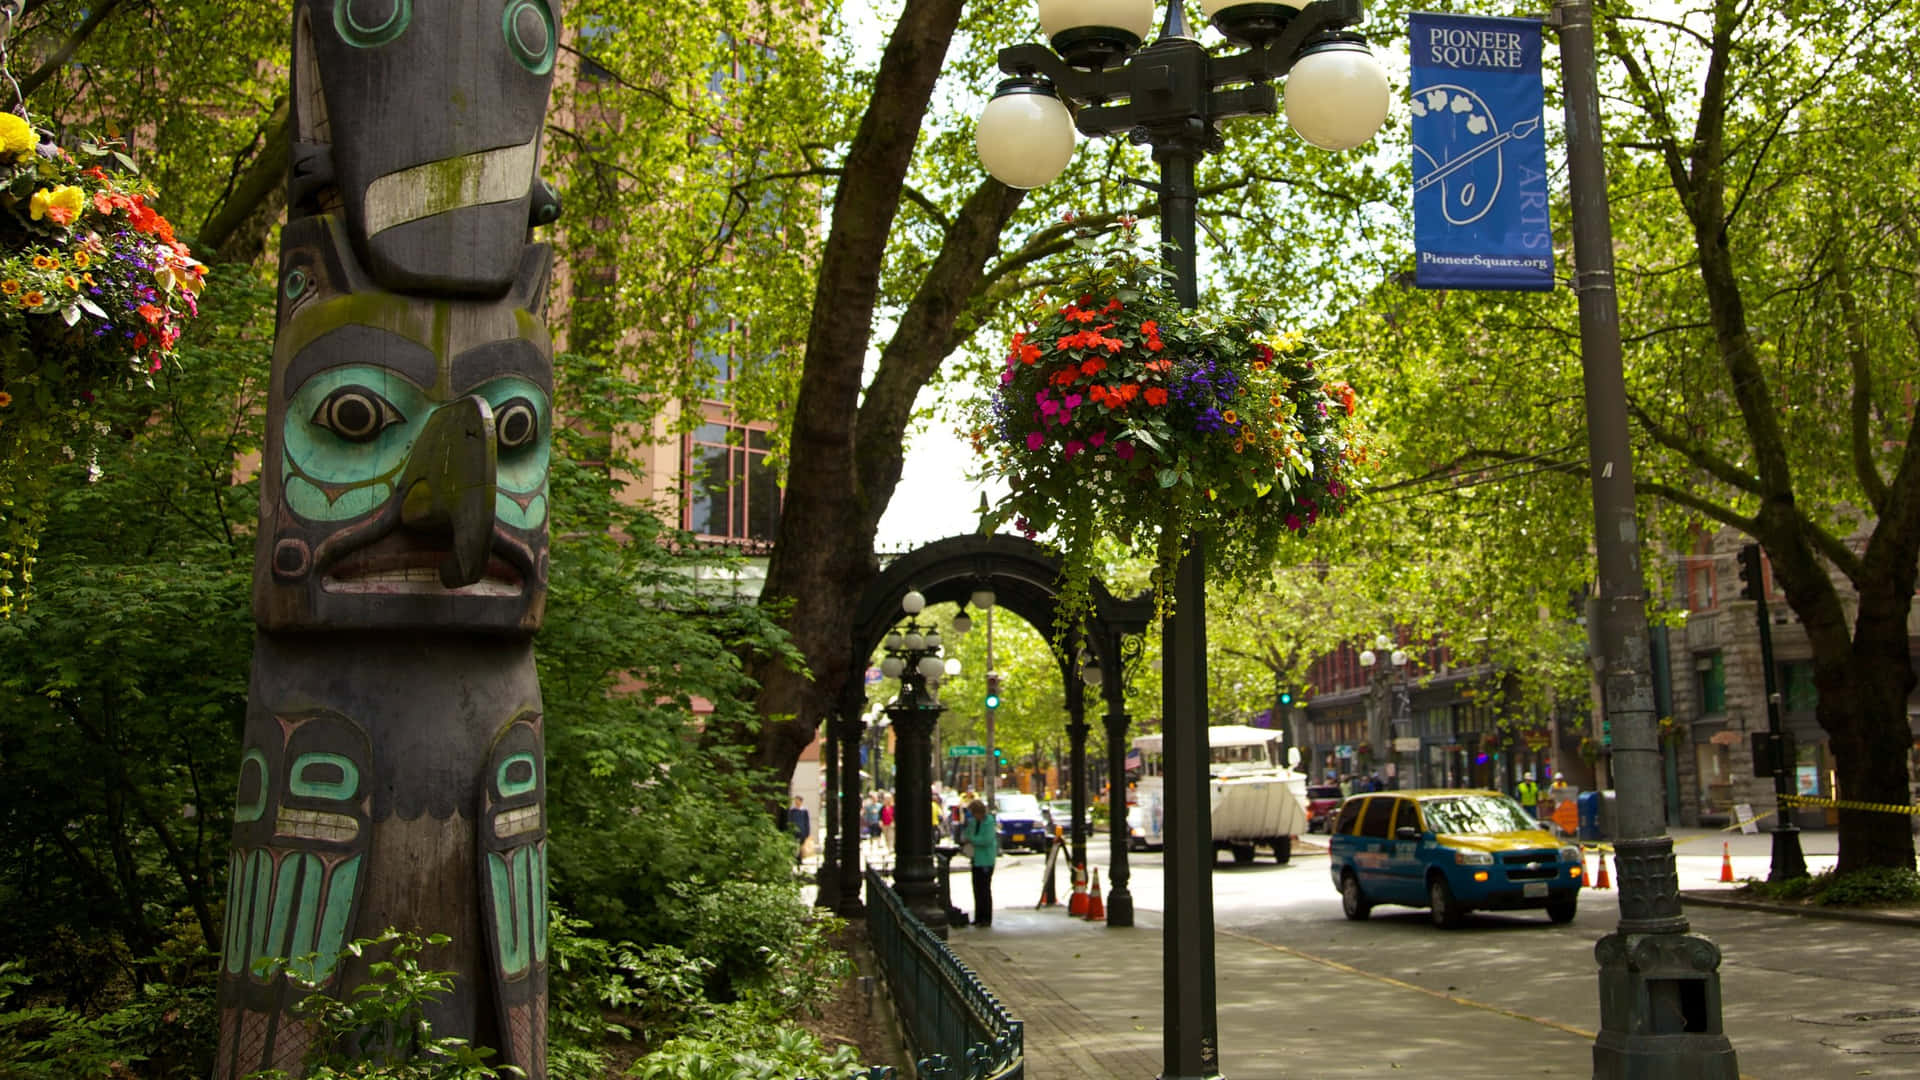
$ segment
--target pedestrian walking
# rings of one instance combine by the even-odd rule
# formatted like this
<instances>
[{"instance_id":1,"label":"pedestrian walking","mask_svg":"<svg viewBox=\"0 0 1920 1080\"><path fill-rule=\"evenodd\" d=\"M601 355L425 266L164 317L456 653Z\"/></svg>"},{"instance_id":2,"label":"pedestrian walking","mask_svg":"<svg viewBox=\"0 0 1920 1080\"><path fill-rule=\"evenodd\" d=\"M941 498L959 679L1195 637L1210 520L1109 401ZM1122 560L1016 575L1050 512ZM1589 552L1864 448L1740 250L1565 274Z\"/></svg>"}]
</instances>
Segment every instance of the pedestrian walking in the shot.
<instances>
[{"instance_id":1,"label":"pedestrian walking","mask_svg":"<svg viewBox=\"0 0 1920 1080\"><path fill-rule=\"evenodd\" d=\"M864 799L861 812L863 836L868 840L877 840L880 835L880 801L877 795L869 793Z\"/></svg>"},{"instance_id":2,"label":"pedestrian walking","mask_svg":"<svg viewBox=\"0 0 1920 1080\"><path fill-rule=\"evenodd\" d=\"M991 888L992 876L998 853L998 819L989 812L984 802L976 800L968 805L966 822L961 831L962 853L969 857L974 903L972 924L981 927L991 927L993 907Z\"/></svg>"},{"instance_id":3,"label":"pedestrian walking","mask_svg":"<svg viewBox=\"0 0 1920 1080\"><path fill-rule=\"evenodd\" d=\"M1538 820L1542 817L1539 806L1542 789L1529 772L1520 780L1515 789L1516 798L1526 810Z\"/></svg>"},{"instance_id":4,"label":"pedestrian walking","mask_svg":"<svg viewBox=\"0 0 1920 1080\"><path fill-rule=\"evenodd\" d=\"M880 826L883 844L886 850L890 853L894 850L895 813L894 798L890 793L883 797L882 804L880 808Z\"/></svg>"},{"instance_id":5,"label":"pedestrian walking","mask_svg":"<svg viewBox=\"0 0 1920 1080\"><path fill-rule=\"evenodd\" d=\"M796 843L796 863L803 863L812 834L810 815L800 795L794 795L786 816L787 829L794 835Z\"/></svg>"}]
</instances>

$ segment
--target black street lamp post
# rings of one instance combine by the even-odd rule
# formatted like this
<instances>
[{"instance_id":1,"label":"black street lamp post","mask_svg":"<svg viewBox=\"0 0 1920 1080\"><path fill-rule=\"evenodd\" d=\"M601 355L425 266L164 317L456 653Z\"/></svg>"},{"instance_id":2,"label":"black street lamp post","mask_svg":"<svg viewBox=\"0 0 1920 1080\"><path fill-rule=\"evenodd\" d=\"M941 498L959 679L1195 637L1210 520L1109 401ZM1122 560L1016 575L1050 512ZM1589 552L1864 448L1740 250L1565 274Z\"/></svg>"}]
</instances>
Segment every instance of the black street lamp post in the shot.
<instances>
[{"instance_id":1,"label":"black street lamp post","mask_svg":"<svg viewBox=\"0 0 1920 1080\"><path fill-rule=\"evenodd\" d=\"M885 709L895 734L896 826L896 858L894 887L910 912L943 940L947 934L947 914L937 895L934 861L934 835L932 791L932 736L944 707L933 695L943 672L938 631L916 620L926 603L919 592L908 592L901 605L908 618L885 638L882 674L900 679L900 696Z\"/></svg>"},{"instance_id":2,"label":"black street lamp post","mask_svg":"<svg viewBox=\"0 0 1920 1080\"><path fill-rule=\"evenodd\" d=\"M1137 49L1152 22L1151 0L1041 0L1040 18L1054 48L1028 43L1000 50L998 64L1006 75L983 113L975 141L987 171L1012 187L1036 187L1055 178L1072 155L1075 128L1089 136L1123 135L1150 148L1160 167L1160 230L1179 301L1197 306L1195 170L1200 157L1225 145L1217 126L1229 118L1272 115L1281 110L1275 81L1291 74L1285 112L1300 136L1325 149L1348 149L1369 140L1387 115L1386 77L1352 27L1364 17L1362 0L1319 0L1313 3L1202 3L1215 26L1243 51L1216 55L1190 35L1180 0L1169 4L1158 40ZM1165 845L1164 1080L1200 1080L1220 1075L1215 1007L1205 615L1205 537L1196 535L1175 573L1175 612L1163 625L1166 804L1170 824ZM1081 105L1071 115L1061 97Z\"/></svg>"}]
</instances>

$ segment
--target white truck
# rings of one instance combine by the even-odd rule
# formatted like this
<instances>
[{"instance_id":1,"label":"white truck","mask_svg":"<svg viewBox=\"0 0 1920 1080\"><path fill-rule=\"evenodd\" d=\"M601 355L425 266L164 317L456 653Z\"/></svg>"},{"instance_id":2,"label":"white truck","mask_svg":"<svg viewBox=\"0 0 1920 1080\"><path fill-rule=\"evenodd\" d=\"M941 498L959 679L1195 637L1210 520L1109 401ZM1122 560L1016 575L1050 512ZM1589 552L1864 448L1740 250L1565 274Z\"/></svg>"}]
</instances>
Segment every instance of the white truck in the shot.
<instances>
[{"instance_id":1,"label":"white truck","mask_svg":"<svg viewBox=\"0 0 1920 1080\"><path fill-rule=\"evenodd\" d=\"M1278 864L1290 861L1294 838L1308 830L1306 777L1280 762L1278 748L1281 732L1238 725L1209 727L1209 782L1212 840L1216 850L1231 850L1237 863L1252 863L1260 846L1270 847ZM1138 736L1132 744L1139 757L1139 776L1128 819L1132 846L1137 849L1156 849L1164 844L1165 806L1162 735Z\"/></svg>"}]
</instances>

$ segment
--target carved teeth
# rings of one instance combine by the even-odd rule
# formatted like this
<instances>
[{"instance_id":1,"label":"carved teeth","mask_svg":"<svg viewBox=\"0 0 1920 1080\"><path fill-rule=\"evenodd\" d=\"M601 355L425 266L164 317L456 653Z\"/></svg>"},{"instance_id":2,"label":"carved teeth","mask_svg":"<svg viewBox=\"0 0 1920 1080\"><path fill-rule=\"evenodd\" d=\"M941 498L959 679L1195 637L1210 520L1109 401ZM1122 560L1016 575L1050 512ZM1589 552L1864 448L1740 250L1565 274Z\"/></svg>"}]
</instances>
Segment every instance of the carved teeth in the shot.
<instances>
[{"instance_id":1,"label":"carved teeth","mask_svg":"<svg viewBox=\"0 0 1920 1080\"><path fill-rule=\"evenodd\" d=\"M334 842L350 841L358 835L360 825L352 816L321 811L282 807L277 813L275 831L277 836Z\"/></svg>"},{"instance_id":2,"label":"carved teeth","mask_svg":"<svg viewBox=\"0 0 1920 1080\"><path fill-rule=\"evenodd\" d=\"M494 830L497 837L502 839L531 832L539 828L541 823L541 808L537 806L528 806L505 811L498 814L495 819Z\"/></svg>"},{"instance_id":3,"label":"carved teeth","mask_svg":"<svg viewBox=\"0 0 1920 1080\"><path fill-rule=\"evenodd\" d=\"M413 566L370 571L344 579L329 577L323 581L323 590L332 593L438 594L473 596L507 597L520 595L521 585L517 582L491 577L457 589L448 589L441 583L438 570L430 566Z\"/></svg>"}]
</instances>

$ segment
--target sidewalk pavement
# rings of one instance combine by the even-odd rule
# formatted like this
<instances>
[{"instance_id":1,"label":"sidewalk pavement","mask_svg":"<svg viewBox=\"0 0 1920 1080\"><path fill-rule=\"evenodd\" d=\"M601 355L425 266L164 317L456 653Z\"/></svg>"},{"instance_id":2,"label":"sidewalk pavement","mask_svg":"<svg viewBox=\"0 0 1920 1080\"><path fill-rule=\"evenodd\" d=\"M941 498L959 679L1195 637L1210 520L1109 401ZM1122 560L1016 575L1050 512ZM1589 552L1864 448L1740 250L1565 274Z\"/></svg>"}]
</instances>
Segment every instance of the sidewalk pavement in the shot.
<instances>
[{"instance_id":1,"label":"sidewalk pavement","mask_svg":"<svg viewBox=\"0 0 1920 1080\"><path fill-rule=\"evenodd\" d=\"M1467 1077L1488 1075L1495 1061L1500 1076L1590 1076L1594 1031L1380 975L1227 929L1216 934L1217 1018L1224 1074L1239 1080L1285 1077L1343 1080L1408 1069L1408 1076ZM1024 1024L1027 1074L1042 1080L1143 1080L1160 1074L1165 1059L1162 1034L1163 923L1160 911L1140 910L1131 931L1066 917L1063 910L1011 906L997 910L991 931L954 928L949 945ZM1920 913L1809 911L1791 906L1748 901L1727 895L1740 884L1718 885L1709 873L1721 859L1721 842L1746 877L1764 877L1771 837L1705 829L1673 830L1687 902L1920 926ZM1803 849L1814 872L1831 865L1838 840L1833 833L1803 833ZM1325 854L1324 839L1313 836L1295 850L1303 859Z\"/></svg>"},{"instance_id":2,"label":"sidewalk pavement","mask_svg":"<svg viewBox=\"0 0 1920 1080\"><path fill-rule=\"evenodd\" d=\"M1593 1032L1411 985L1228 931L1216 936L1217 1021L1223 1074L1241 1080L1284 1077L1343 1080L1406 1070L1409 1077L1468 1077L1497 1075L1570 1077L1590 1074ZM991 931L955 928L949 944L1023 1023L1027 1074L1041 1080L1146 1080L1162 1073L1162 923L1158 912L1139 911L1135 929L1121 931L1049 911L997 910Z\"/></svg>"}]
</instances>

